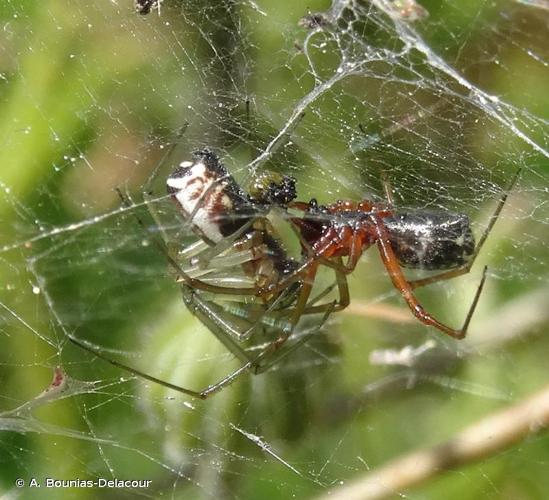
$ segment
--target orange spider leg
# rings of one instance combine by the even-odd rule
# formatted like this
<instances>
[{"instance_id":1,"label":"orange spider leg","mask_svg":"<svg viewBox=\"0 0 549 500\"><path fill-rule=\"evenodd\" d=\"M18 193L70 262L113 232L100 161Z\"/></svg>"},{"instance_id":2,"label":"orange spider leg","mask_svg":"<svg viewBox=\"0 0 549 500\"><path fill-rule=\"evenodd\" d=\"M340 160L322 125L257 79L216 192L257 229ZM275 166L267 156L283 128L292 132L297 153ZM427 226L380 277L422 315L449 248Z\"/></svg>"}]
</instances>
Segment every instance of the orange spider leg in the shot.
<instances>
[{"instance_id":1,"label":"orange spider leg","mask_svg":"<svg viewBox=\"0 0 549 500\"><path fill-rule=\"evenodd\" d=\"M477 304L486 279L486 272L487 268L484 269L483 275L474 298L463 325L461 329L457 330L445 325L426 312L413 293L413 287L404 275L393 250L390 244L388 235L382 221L375 215L371 217L376 230L378 247L382 260L388 272L394 286L399 291L418 320L427 325L433 326L449 336L458 339L464 338L467 332L468 327Z\"/></svg>"}]
</instances>

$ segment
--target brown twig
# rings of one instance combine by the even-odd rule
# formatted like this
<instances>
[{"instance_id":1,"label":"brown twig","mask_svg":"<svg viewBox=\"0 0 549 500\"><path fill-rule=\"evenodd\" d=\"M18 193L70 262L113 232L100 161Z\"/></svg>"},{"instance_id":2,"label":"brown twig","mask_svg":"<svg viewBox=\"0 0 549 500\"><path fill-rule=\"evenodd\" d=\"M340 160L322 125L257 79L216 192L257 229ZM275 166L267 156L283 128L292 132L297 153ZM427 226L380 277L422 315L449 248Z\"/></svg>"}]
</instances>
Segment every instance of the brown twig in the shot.
<instances>
[{"instance_id":1,"label":"brown twig","mask_svg":"<svg viewBox=\"0 0 549 500\"><path fill-rule=\"evenodd\" d=\"M549 425L549 385L545 388L522 402L491 415L475 423L445 442L432 447L420 449L388 463L384 466L367 474L343 487L332 490L318 499L321 500L370 500L387 498L421 483L448 470L491 456L533 435L544 431Z\"/></svg>"}]
</instances>

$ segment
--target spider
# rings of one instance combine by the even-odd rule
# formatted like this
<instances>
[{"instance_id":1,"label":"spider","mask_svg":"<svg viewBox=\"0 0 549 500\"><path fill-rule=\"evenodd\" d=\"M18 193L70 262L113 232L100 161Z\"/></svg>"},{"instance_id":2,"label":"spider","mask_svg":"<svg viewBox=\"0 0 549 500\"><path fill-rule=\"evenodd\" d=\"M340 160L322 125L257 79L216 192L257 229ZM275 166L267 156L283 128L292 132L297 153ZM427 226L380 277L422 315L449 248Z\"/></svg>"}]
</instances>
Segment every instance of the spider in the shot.
<instances>
[{"instance_id":1,"label":"spider","mask_svg":"<svg viewBox=\"0 0 549 500\"><path fill-rule=\"evenodd\" d=\"M309 339L322 325L331 311L332 303L316 305L330 290L312 299L300 293L303 283L296 274L298 262L287 254L267 216L272 208L284 210L296 196L295 179L270 172L255 177L248 193L244 192L213 152L206 149L193 153L193 161L182 161L166 180L167 192L183 215L190 228L199 238L195 243L174 252L172 242L163 234L164 242L152 237L152 241L165 256L181 288L184 304L244 365L240 370L202 391L192 391L172 385L104 356L96 349L71 336L71 342L116 366L142 377L187 394L204 399L225 387L239 374L251 368L257 374L272 366L278 357L271 357L268 364L262 363L272 353L270 348L254 358L239 344L260 329L266 336L290 335L303 315L324 313L322 321L280 357L287 354ZM129 208L130 202L118 191L121 201ZM146 224L136 215L137 222L148 232ZM153 219L158 220L153 208L149 206ZM275 289L277 283L286 282L284 287ZM245 301L241 302L230 297L244 297Z\"/></svg>"},{"instance_id":2,"label":"spider","mask_svg":"<svg viewBox=\"0 0 549 500\"><path fill-rule=\"evenodd\" d=\"M486 280L486 266L462 327L454 329L437 320L423 308L414 294L415 288L468 273L499 215L520 171L516 172L508 188L501 196L477 245L467 215L443 212L423 211L398 212L394 207L390 189L384 182L386 202L340 200L325 206L313 199L308 202L296 201L295 179L268 172L254 181L247 195L210 150L194 152L193 161L183 161L167 179L167 191L199 238L196 243L173 255L167 244L157 243L175 273L186 305L243 364L239 369L201 391L190 390L169 383L108 358L89 346L71 337L74 343L113 364L144 378L191 396L205 399L226 387L244 372L260 373L307 340L318 331L332 312L343 310L351 303L346 276L354 271L363 252L375 244L392 282L418 320L456 339L464 338ZM286 216L300 242L302 255L299 261L289 258L266 215L275 208ZM266 325L274 328L275 338L253 358L238 343ZM324 314L315 329L280 354L280 349L295 330L300 318L310 314ZM320 265L334 269L335 283L316 297L310 297ZM402 267L443 271L427 278L411 281L406 279ZM216 301L220 296L238 296L247 299L231 307L220 306ZM318 304L333 287L338 288L337 300ZM238 267L243 273L234 279Z\"/></svg>"}]
</instances>

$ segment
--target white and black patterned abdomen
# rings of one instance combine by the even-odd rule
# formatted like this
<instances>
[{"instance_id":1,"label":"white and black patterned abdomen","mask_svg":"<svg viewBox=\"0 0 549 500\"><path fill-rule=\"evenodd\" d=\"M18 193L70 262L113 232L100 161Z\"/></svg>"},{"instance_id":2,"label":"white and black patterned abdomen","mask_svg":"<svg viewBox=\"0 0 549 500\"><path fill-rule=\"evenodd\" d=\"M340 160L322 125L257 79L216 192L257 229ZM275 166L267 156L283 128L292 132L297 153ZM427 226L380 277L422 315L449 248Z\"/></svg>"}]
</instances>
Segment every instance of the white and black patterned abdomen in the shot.
<instances>
[{"instance_id":1,"label":"white and black patterned abdomen","mask_svg":"<svg viewBox=\"0 0 549 500\"><path fill-rule=\"evenodd\" d=\"M216 155L207 149L193 153L193 161L183 161L166 180L167 190L192 226L194 231L210 243L217 243L235 232L248 222L253 215L254 211L247 198L234 179L219 161Z\"/></svg>"}]
</instances>

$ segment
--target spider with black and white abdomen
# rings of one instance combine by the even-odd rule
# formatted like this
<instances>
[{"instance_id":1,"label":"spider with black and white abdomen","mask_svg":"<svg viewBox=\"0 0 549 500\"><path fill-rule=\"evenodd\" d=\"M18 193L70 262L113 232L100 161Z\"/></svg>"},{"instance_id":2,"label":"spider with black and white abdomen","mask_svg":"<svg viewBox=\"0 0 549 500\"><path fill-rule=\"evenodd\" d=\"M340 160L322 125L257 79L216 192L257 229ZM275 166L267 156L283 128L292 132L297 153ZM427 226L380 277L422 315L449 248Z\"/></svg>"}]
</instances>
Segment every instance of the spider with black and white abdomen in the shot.
<instances>
[{"instance_id":1,"label":"spider with black and white abdomen","mask_svg":"<svg viewBox=\"0 0 549 500\"><path fill-rule=\"evenodd\" d=\"M342 310L350 304L350 298L346 276L353 272L363 252L371 246L376 245L391 281L419 321L457 339L464 338L478 302L486 277L486 267L463 324L459 330L449 327L424 310L414 293L415 288L468 273L495 223L520 172L516 172L507 188L502 194L476 246L468 217L462 214L428 211L400 212L394 208L390 189L385 185L386 202L340 200L324 207L314 199L308 202L296 201L295 180L289 176L267 173L255 179L248 192L244 192L212 151L202 150L194 153L193 160L182 162L167 179L167 190L190 226L199 237L197 242L175 253L170 250L170 242L154 240L167 259L181 287L184 302L191 312L243 363L241 367L221 380L200 391L193 390L174 385L110 359L78 340L71 338L74 343L115 365L142 377L194 397L204 399L221 390L246 371L260 373L306 341L319 330L331 313ZM302 257L297 260L289 257L267 215L272 209L282 213L289 222L300 244ZM286 350L280 349L293 334L303 315L322 314L318 326ZM253 356L239 344L267 326L275 337L257 354ZM331 267L335 274L335 284L316 296L311 297L319 266ZM408 281L401 267L416 268L443 272L418 280ZM335 300L322 301L332 288L337 288L338 296ZM226 297L240 297L245 301L229 301L228 305L220 303Z\"/></svg>"},{"instance_id":2,"label":"spider with black and white abdomen","mask_svg":"<svg viewBox=\"0 0 549 500\"><path fill-rule=\"evenodd\" d=\"M188 308L244 366L240 370L202 391L187 390L157 379L105 356L95 348L70 336L72 342L113 364L137 375L196 397L205 398L226 386L240 373L249 369L258 374L271 366L278 359L304 342L323 325L333 307L333 302L318 304L331 290L325 291L302 306L299 300L302 281L294 274L299 265L297 261L289 256L267 216L272 209L284 210L295 197L295 180L291 177L268 172L254 177L246 194L213 153L206 149L193 153L193 161L182 161L166 180L167 191L183 215L183 220L198 237L195 243L181 248L167 237L158 223L163 240L151 234L151 239L165 256L181 288L183 300ZM293 332L301 316L323 313L321 320L287 351L268 358L268 351L254 357L241 345L255 333L262 332L264 338L278 338L284 334ZM150 234L150 228L136 215L137 222ZM280 282L287 283L285 287L267 292ZM130 207L130 202L119 192L123 204ZM153 206L148 205L153 219L157 219Z\"/></svg>"}]
</instances>

